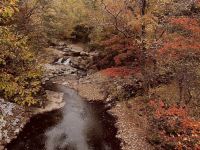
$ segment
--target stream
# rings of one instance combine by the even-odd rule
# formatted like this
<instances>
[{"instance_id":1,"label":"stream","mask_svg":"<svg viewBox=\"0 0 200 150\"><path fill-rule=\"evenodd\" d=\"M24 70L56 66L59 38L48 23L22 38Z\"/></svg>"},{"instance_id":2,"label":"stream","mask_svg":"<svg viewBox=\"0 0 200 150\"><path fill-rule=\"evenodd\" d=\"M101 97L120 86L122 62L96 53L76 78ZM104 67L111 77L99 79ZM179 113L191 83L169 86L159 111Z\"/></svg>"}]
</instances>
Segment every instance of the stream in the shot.
<instances>
[{"instance_id":1,"label":"stream","mask_svg":"<svg viewBox=\"0 0 200 150\"><path fill-rule=\"evenodd\" d=\"M54 91L63 92L66 105L61 109L54 111L34 116L19 135L18 135L17 139L13 140L10 144L7 145L7 150L120 150L120 141L116 137L117 130L114 126L115 120L112 116L107 113L103 103L99 102L88 102L80 97L75 90L70 89L64 86L54 84L54 85L49 88Z\"/></svg>"}]
</instances>

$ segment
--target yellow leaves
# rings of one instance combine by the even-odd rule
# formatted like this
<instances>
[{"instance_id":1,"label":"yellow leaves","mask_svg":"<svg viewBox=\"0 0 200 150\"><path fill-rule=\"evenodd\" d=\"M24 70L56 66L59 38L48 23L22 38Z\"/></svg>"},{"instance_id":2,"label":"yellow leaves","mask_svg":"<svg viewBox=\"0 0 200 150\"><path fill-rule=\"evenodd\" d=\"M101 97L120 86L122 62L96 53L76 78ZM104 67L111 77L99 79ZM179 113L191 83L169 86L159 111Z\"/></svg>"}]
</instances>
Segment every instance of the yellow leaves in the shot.
<instances>
[{"instance_id":1,"label":"yellow leaves","mask_svg":"<svg viewBox=\"0 0 200 150\"><path fill-rule=\"evenodd\" d=\"M157 25L158 20L157 17L156 17L150 12L149 12L143 16L142 16L141 20L142 19L145 24L152 24Z\"/></svg>"},{"instance_id":2,"label":"yellow leaves","mask_svg":"<svg viewBox=\"0 0 200 150\"><path fill-rule=\"evenodd\" d=\"M5 7L3 11L2 15L4 18L7 17L11 17L13 15L14 11L11 7Z\"/></svg>"},{"instance_id":3,"label":"yellow leaves","mask_svg":"<svg viewBox=\"0 0 200 150\"><path fill-rule=\"evenodd\" d=\"M22 105L32 105L38 102L35 98L41 88L41 84L40 80L42 73L36 62L34 53L30 49L27 43L27 38L16 34L12 29L13 28L9 24L12 20L13 15L18 11L17 4L18 0L1 0L0 5L0 24L3 24L3 26L0 26L0 66L1 64L0 73L0 90L4 99L14 101Z\"/></svg>"},{"instance_id":4,"label":"yellow leaves","mask_svg":"<svg viewBox=\"0 0 200 150\"><path fill-rule=\"evenodd\" d=\"M35 95L39 92L41 87L41 83L40 80L34 79L30 81L26 80L27 79L22 76L18 77L18 79L17 80L13 80L4 78L1 76L0 86L0 90L3 91L4 95L4 98L8 100L12 100L14 97L14 101L18 103L18 104L25 105L32 105L37 103L37 100L35 99ZM1 71L0 73L1 75Z\"/></svg>"},{"instance_id":5,"label":"yellow leaves","mask_svg":"<svg viewBox=\"0 0 200 150\"><path fill-rule=\"evenodd\" d=\"M18 84L14 82L10 81L12 82L0 82L0 89L4 91L5 97L7 99L11 97L16 94L17 94L18 89L17 91L18 85Z\"/></svg>"},{"instance_id":6,"label":"yellow leaves","mask_svg":"<svg viewBox=\"0 0 200 150\"><path fill-rule=\"evenodd\" d=\"M0 65L5 65L6 63L6 61L4 59L0 58Z\"/></svg>"},{"instance_id":7,"label":"yellow leaves","mask_svg":"<svg viewBox=\"0 0 200 150\"><path fill-rule=\"evenodd\" d=\"M41 84L40 80L42 73L42 72L36 63L35 56L33 52L32 52L27 44L26 39L20 39L22 38L18 35L17 35L10 30L9 31L9 27L5 26L6 27L0 27L0 62L1 66L0 71L0 91L4 94L2 94L5 99L17 102L18 104L25 105L32 105L38 102L35 98L37 94L40 90L41 88Z\"/></svg>"},{"instance_id":8,"label":"yellow leaves","mask_svg":"<svg viewBox=\"0 0 200 150\"><path fill-rule=\"evenodd\" d=\"M107 7L107 9L108 9L112 12L110 13L116 14L114 13L118 13L118 11L123 10L125 9L125 5L124 1L120 0L114 0L116 1L110 0L105 0L104 3L105 7Z\"/></svg>"},{"instance_id":9,"label":"yellow leaves","mask_svg":"<svg viewBox=\"0 0 200 150\"><path fill-rule=\"evenodd\" d=\"M147 14L142 17L140 17L134 18L133 16L132 20L127 24L134 28L136 31L140 31L141 30L141 26L144 25L145 25L147 32L153 32L156 28L158 25L157 21L158 22L156 17L155 17L151 14Z\"/></svg>"},{"instance_id":10,"label":"yellow leaves","mask_svg":"<svg viewBox=\"0 0 200 150\"><path fill-rule=\"evenodd\" d=\"M50 27L51 25L51 31L53 28L55 32L51 33L54 34L59 34L59 37L61 33L62 34L67 37L70 37L71 33L72 33L75 26L80 24L84 24L88 23L90 11L86 6L84 2L86 1L84 0L53 0L48 9L48 12L45 14L46 22Z\"/></svg>"},{"instance_id":11,"label":"yellow leaves","mask_svg":"<svg viewBox=\"0 0 200 150\"><path fill-rule=\"evenodd\" d=\"M37 104L38 101L30 95L25 96L24 98L21 98L17 97L13 100L20 105L24 105L22 106L26 105L30 106L36 104Z\"/></svg>"},{"instance_id":12,"label":"yellow leaves","mask_svg":"<svg viewBox=\"0 0 200 150\"><path fill-rule=\"evenodd\" d=\"M18 12L17 4L18 0L3 0L0 4L0 19L1 21L3 17L4 19L12 17L17 10Z\"/></svg>"},{"instance_id":13,"label":"yellow leaves","mask_svg":"<svg viewBox=\"0 0 200 150\"><path fill-rule=\"evenodd\" d=\"M36 70L35 71L31 71L27 73L27 77L31 79L32 78L37 78L41 76L41 72Z\"/></svg>"}]
</instances>

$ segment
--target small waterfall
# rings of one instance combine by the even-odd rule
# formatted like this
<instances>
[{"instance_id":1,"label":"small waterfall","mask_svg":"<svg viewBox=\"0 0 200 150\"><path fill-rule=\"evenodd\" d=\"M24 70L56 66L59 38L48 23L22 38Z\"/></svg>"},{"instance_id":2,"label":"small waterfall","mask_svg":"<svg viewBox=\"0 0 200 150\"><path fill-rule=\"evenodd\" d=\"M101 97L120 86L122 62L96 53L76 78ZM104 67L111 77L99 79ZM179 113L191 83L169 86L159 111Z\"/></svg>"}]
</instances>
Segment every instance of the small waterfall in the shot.
<instances>
[{"instance_id":1,"label":"small waterfall","mask_svg":"<svg viewBox=\"0 0 200 150\"><path fill-rule=\"evenodd\" d=\"M71 61L71 59L69 57L67 60L62 63L65 65L69 65Z\"/></svg>"},{"instance_id":2,"label":"small waterfall","mask_svg":"<svg viewBox=\"0 0 200 150\"><path fill-rule=\"evenodd\" d=\"M58 64L62 64L63 58L61 58L55 63Z\"/></svg>"}]
</instances>

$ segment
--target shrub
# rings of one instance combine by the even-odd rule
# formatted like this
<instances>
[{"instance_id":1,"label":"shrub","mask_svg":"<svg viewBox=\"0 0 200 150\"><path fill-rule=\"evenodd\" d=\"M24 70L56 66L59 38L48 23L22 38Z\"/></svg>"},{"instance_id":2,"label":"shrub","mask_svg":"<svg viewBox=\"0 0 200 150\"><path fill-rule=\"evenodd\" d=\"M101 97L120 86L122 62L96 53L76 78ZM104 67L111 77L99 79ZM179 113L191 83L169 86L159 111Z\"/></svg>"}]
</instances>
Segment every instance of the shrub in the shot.
<instances>
[{"instance_id":1,"label":"shrub","mask_svg":"<svg viewBox=\"0 0 200 150\"><path fill-rule=\"evenodd\" d=\"M120 67L117 67L113 68L108 68L104 70L101 71L101 73L107 76L112 77L124 77L132 75L135 73L139 72L139 69L138 68L132 69L134 68Z\"/></svg>"},{"instance_id":2,"label":"shrub","mask_svg":"<svg viewBox=\"0 0 200 150\"><path fill-rule=\"evenodd\" d=\"M85 25L79 25L75 26L73 30L74 30L71 35L74 40L76 41L83 42L85 43L90 41L89 35L91 34L92 28L93 27L89 27Z\"/></svg>"},{"instance_id":3,"label":"shrub","mask_svg":"<svg viewBox=\"0 0 200 150\"><path fill-rule=\"evenodd\" d=\"M17 36L7 28L5 27L1 27L0 30L0 92L3 96L5 99L17 102L19 104L23 105L27 104L28 105L36 104L38 101L35 97L40 90L41 84L40 80L41 78L42 72L41 70L37 65L34 54L29 48L24 39L19 39L21 38Z\"/></svg>"},{"instance_id":4,"label":"shrub","mask_svg":"<svg viewBox=\"0 0 200 150\"><path fill-rule=\"evenodd\" d=\"M161 149L186 149L190 150L194 149L199 149L200 147L200 121L192 118L188 115L187 110L185 107L177 106L176 105L170 106L167 107L161 100L157 101L156 100L152 100L149 102L149 106L153 109L153 114L152 119L153 123L152 126L154 130L154 133L152 137L151 135L150 141L155 145Z\"/></svg>"}]
</instances>

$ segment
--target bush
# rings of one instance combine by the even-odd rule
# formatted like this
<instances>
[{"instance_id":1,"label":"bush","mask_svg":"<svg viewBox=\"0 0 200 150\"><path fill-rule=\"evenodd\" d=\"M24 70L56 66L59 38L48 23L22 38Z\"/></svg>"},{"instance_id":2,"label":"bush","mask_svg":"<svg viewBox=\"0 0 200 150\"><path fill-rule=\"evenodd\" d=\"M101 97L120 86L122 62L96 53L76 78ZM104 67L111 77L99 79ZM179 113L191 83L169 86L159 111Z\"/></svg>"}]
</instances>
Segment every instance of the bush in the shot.
<instances>
[{"instance_id":1,"label":"bush","mask_svg":"<svg viewBox=\"0 0 200 150\"><path fill-rule=\"evenodd\" d=\"M192 118L188 115L187 110L185 107L177 106L176 105L170 106L167 107L163 101L159 100L160 101L152 100L149 102L149 107L153 109L152 120L152 126L154 134L150 136L150 142L160 149L186 149L190 150L194 149L199 149L200 147L200 121Z\"/></svg>"},{"instance_id":2,"label":"bush","mask_svg":"<svg viewBox=\"0 0 200 150\"><path fill-rule=\"evenodd\" d=\"M71 35L73 40L80 42L84 42L85 43L90 42L90 40L89 35L90 35L92 31L92 27L89 27L85 25L78 25L76 26L75 26L73 30L74 30Z\"/></svg>"},{"instance_id":3,"label":"bush","mask_svg":"<svg viewBox=\"0 0 200 150\"><path fill-rule=\"evenodd\" d=\"M29 48L24 38L22 39L18 36L14 34L11 30L6 27L0 27L0 93L5 99L10 100L22 105L32 105L37 103L38 101L36 97L41 88L41 81L40 83L42 72L40 68L39 68L35 59L35 55L34 54Z\"/></svg>"}]
</instances>

